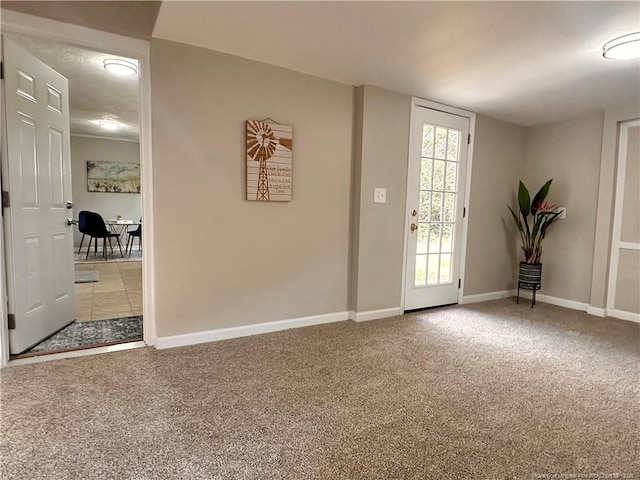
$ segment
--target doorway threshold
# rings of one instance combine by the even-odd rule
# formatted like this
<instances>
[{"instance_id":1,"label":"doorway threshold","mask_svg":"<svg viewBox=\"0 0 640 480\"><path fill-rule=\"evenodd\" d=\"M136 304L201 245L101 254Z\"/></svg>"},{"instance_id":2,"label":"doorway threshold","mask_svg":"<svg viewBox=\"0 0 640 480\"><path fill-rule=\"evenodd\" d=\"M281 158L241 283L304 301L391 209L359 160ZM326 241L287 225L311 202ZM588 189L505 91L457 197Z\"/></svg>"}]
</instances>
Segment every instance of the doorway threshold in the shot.
<instances>
[{"instance_id":1,"label":"doorway threshold","mask_svg":"<svg viewBox=\"0 0 640 480\"><path fill-rule=\"evenodd\" d=\"M451 303L447 304L424 307L407 310L404 310L404 314L413 313L430 310L438 309L451 306L458 305L457 301L456 303Z\"/></svg>"},{"instance_id":2,"label":"doorway threshold","mask_svg":"<svg viewBox=\"0 0 640 480\"><path fill-rule=\"evenodd\" d=\"M55 360L81 357L128 350L137 348L148 347L144 341L139 340L101 346L91 346L72 350L52 352L43 352L35 354L23 354L12 356L7 365L8 367L32 364Z\"/></svg>"}]
</instances>

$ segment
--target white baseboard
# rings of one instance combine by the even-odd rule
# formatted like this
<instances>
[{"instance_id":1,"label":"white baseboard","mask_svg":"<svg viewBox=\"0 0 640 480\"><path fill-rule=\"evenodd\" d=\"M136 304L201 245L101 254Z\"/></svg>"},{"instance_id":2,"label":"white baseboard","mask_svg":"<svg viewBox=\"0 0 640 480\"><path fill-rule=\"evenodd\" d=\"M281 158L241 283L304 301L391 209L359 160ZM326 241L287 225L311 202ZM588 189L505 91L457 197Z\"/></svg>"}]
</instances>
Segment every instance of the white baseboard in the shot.
<instances>
[{"instance_id":1,"label":"white baseboard","mask_svg":"<svg viewBox=\"0 0 640 480\"><path fill-rule=\"evenodd\" d=\"M374 320L396 316L404 314L402 308L398 307L384 309L360 312L349 311L349 318L354 321L358 322Z\"/></svg>"},{"instance_id":2,"label":"white baseboard","mask_svg":"<svg viewBox=\"0 0 640 480\"><path fill-rule=\"evenodd\" d=\"M590 306L586 303L565 299L542 294L536 293L536 300L541 302L563 307L586 312ZM530 299L532 298L532 291L526 291L521 290L520 295L521 298ZM517 296L517 290L513 290L511 296Z\"/></svg>"},{"instance_id":3,"label":"white baseboard","mask_svg":"<svg viewBox=\"0 0 640 480\"><path fill-rule=\"evenodd\" d=\"M497 291L480 294L470 295L466 295L462 297L459 303L462 304L476 303L481 302L506 298L513 296L513 292L509 290L505 290L501 291Z\"/></svg>"},{"instance_id":4,"label":"white baseboard","mask_svg":"<svg viewBox=\"0 0 640 480\"><path fill-rule=\"evenodd\" d=\"M613 309L606 309L607 316L637 323L640 323L640 314L624 311Z\"/></svg>"},{"instance_id":5,"label":"white baseboard","mask_svg":"<svg viewBox=\"0 0 640 480\"><path fill-rule=\"evenodd\" d=\"M592 306L588 306L587 311L587 313L594 316L603 317L607 316L607 310L603 308L594 307Z\"/></svg>"},{"instance_id":6,"label":"white baseboard","mask_svg":"<svg viewBox=\"0 0 640 480\"><path fill-rule=\"evenodd\" d=\"M345 311L298 318L241 326L224 328L170 336L161 336L157 337L155 347L161 349L212 342L228 339L273 332L290 329L335 322L343 321L349 319L349 312Z\"/></svg>"},{"instance_id":7,"label":"white baseboard","mask_svg":"<svg viewBox=\"0 0 640 480\"><path fill-rule=\"evenodd\" d=\"M463 296L459 304L464 304L475 303L505 298L514 297L517 295L517 290L507 290L491 292L480 294ZM537 293L535 299L541 302L587 312L588 304ZM533 292L525 290L521 290L520 295L521 299L531 300Z\"/></svg>"},{"instance_id":8,"label":"white baseboard","mask_svg":"<svg viewBox=\"0 0 640 480\"><path fill-rule=\"evenodd\" d=\"M597 307L594 307L585 303L549 296L540 294L536 294L536 299L542 302L577 310L587 312L588 314L600 317L610 317L638 323L640 323L640 314L613 309L605 309ZM523 293L521 290L521 297L531 299L531 292L527 291ZM514 295L517 293L514 289Z\"/></svg>"},{"instance_id":9,"label":"white baseboard","mask_svg":"<svg viewBox=\"0 0 640 480\"><path fill-rule=\"evenodd\" d=\"M391 317L401 315L404 311L399 307L361 312L347 311L290 319L243 326L225 328L170 336L158 337L155 345L156 349L163 349L218 341L222 340L309 326L344 321L349 319L359 322ZM611 309L607 310L590 306L585 303L544 295L536 295L536 299L542 302L582 311L586 311L591 314L603 317L608 316L624 320L640 323L640 314ZM473 303L515 296L516 291L500 291L475 295L463 296L461 304ZM531 292L521 292L521 298L531 299Z\"/></svg>"},{"instance_id":10,"label":"white baseboard","mask_svg":"<svg viewBox=\"0 0 640 480\"><path fill-rule=\"evenodd\" d=\"M600 317L610 317L638 323L640 323L640 314L613 309L606 309L592 306L585 303L551 296L542 294L536 294L536 299L541 302L572 309L587 312L588 314ZM516 296L518 290L505 290L503 291L490 292L482 294L463 296L459 304L465 304L474 303ZM520 297L527 300L531 300L532 296L532 291L520 291Z\"/></svg>"}]
</instances>

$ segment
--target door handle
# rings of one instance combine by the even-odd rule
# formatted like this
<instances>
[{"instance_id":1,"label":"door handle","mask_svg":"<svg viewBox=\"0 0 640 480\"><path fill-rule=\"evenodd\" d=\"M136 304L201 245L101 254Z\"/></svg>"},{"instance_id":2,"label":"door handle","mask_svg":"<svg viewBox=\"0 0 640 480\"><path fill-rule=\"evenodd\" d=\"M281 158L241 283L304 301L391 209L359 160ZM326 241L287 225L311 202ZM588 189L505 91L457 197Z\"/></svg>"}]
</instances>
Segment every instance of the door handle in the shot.
<instances>
[{"instance_id":1,"label":"door handle","mask_svg":"<svg viewBox=\"0 0 640 480\"><path fill-rule=\"evenodd\" d=\"M69 226L73 225L77 225L78 221L74 219L68 218L67 221L67 225Z\"/></svg>"},{"instance_id":2,"label":"door handle","mask_svg":"<svg viewBox=\"0 0 640 480\"><path fill-rule=\"evenodd\" d=\"M415 232L418 228L418 226L414 223L413 222L410 226L411 232Z\"/></svg>"},{"instance_id":3,"label":"door handle","mask_svg":"<svg viewBox=\"0 0 640 480\"><path fill-rule=\"evenodd\" d=\"M73 207L73 203L70 201L66 201L66 208L68 209L72 209Z\"/></svg>"}]
</instances>

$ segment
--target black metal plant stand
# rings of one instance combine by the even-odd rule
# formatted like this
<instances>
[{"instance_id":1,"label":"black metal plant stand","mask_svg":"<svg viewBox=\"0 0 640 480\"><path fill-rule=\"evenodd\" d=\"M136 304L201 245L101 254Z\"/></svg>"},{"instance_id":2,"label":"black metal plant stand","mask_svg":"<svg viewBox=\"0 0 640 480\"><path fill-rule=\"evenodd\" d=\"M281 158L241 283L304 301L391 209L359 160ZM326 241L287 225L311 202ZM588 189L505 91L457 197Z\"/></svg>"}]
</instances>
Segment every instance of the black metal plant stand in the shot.
<instances>
[{"instance_id":1,"label":"black metal plant stand","mask_svg":"<svg viewBox=\"0 0 640 480\"><path fill-rule=\"evenodd\" d=\"M541 287L541 276L542 264L528 264L524 262L521 262L519 271L517 295L517 304L519 304L520 289L528 290L532 291L532 299L531 308L535 307L536 299L536 293Z\"/></svg>"}]
</instances>

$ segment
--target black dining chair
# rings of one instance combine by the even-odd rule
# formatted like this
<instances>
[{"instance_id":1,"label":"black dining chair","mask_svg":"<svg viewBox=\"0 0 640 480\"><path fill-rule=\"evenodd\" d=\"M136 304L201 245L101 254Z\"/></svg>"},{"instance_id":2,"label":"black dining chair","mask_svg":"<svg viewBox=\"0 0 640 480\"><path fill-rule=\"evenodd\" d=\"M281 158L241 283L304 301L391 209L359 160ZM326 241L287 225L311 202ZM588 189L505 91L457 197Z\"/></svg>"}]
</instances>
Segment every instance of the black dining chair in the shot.
<instances>
[{"instance_id":1,"label":"black dining chair","mask_svg":"<svg viewBox=\"0 0 640 480\"><path fill-rule=\"evenodd\" d=\"M141 250L142 224L139 224L136 230L130 231L128 232L127 243L125 250L125 252L128 251L128 255L130 258L133 245L134 241L137 236L139 243L139 248L140 252Z\"/></svg>"},{"instance_id":2,"label":"black dining chair","mask_svg":"<svg viewBox=\"0 0 640 480\"><path fill-rule=\"evenodd\" d=\"M85 237L85 235L89 234L88 228L88 216L87 214L92 212L84 211L80 211L78 218L78 228L82 235L82 236L78 252L78 256L80 254L81 250Z\"/></svg>"},{"instance_id":3,"label":"black dining chair","mask_svg":"<svg viewBox=\"0 0 640 480\"><path fill-rule=\"evenodd\" d=\"M85 211L79 212L79 219L78 226L80 231L83 235L78 253L79 254L84 240L84 236L87 235L90 237L87 249L86 260L88 258L92 241L95 239L94 246L94 251L97 255L98 240L103 239L103 256L106 261L107 255L106 245L108 241L112 251L114 250L111 241L112 237L116 239L122 258L123 256L122 247L118 233L111 232L107 227L101 215L95 212Z\"/></svg>"}]
</instances>

